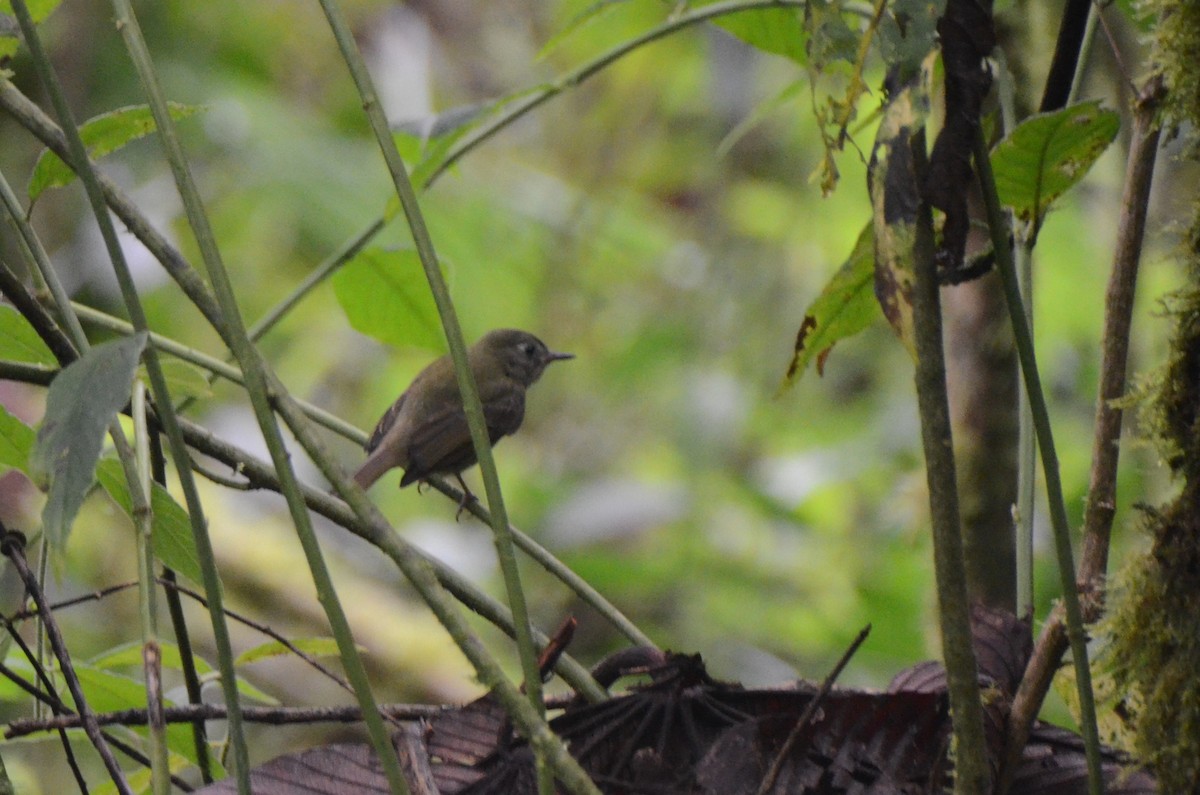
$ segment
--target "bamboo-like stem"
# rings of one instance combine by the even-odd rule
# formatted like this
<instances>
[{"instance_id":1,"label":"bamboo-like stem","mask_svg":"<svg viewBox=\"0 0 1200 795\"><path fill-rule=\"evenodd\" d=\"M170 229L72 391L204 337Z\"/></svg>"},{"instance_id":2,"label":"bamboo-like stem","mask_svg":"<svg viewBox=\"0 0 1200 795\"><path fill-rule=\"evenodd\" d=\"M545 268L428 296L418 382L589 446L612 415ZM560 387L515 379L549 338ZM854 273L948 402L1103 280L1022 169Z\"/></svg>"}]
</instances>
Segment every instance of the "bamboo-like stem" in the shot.
<instances>
[{"instance_id":1,"label":"bamboo-like stem","mask_svg":"<svg viewBox=\"0 0 1200 795\"><path fill-rule=\"evenodd\" d=\"M1084 626L1076 584L1069 524L1067 519L1057 456L1047 408L1038 373L1031 332L1027 323L1008 240L1008 232L991 168L987 144L981 133L976 137L974 159L987 211L993 246L1005 293L1041 458L1058 561L1063 601L1067 616L1067 632L1075 668L1081 715L1081 732L1084 739L1089 775L1089 791L1094 795L1104 792L1100 747Z\"/></svg>"},{"instance_id":2,"label":"bamboo-like stem","mask_svg":"<svg viewBox=\"0 0 1200 795\"><path fill-rule=\"evenodd\" d=\"M468 360L466 343L426 225L405 166L394 141L371 79L348 24L336 0L320 0L322 9L360 96L363 108L392 178L396 193L406 218L440 318L452 358L466 418L492 516L495 545L516 629L517 647L523 673L525 690L533 712L540 720L544 715L541 681L526 600L520 578L513 541L482 404ZM546 795L552 783L542 773L544 759L540 748L535 744L539 774L539 791Z\"/></svg>"},{"instance_id":3,"label":"bamboo-like stem","mask_svg":"<svg viewBox=\"0 0 1200 795\"><path fill-rule=\"evenodd\" d=\"M137 540L139 613L141 626L149 735L149 753L151 761L151 787L155 795L169 795L171 786L168 749L163 711L161 648L158 636L154 566L153 519L151 488L150 436L145 384L139 379L134 382L131 409L134 426L134 448L138 479L129 485L133 521Z\"/></svg>"},{"instance_id":4,"label":"bamboo-like stem","mask_svg":"<svg viewBox=\"0 0 1200 795\"><path fill-rule=\"evenodd\" d=\"M946 380L939 287L934 264L932 219L929 206L921 201L917 215L913 256L914 280L912 296L916 358L915 379L929 495L939 619L956 748L954 786L955 795L986 795L990 778L977 664L972 642L966 576ZM925 135L917 133L909 143L920 174L925 161Z\"/></svg>"},{"instance_id":5,"label":"bamboo-like stem","mask_svg":"<svg viewBox=\"0 0 1200 795\"><path fill-rule=\"evenodd\" d=\"M144 359L160 418L167 436L185 498L205 587L211 596L210 615L225 698L230 711L229 736L236 763L240 795L249 795L248 756L244 735L238 715L238 697L231 645L222 610L220 585L199 497L191 472L188 454L173 411L169 392L156 352L148 347ZM103 188L91 163L77 126L74 122L64 94L54 74L23 0L13 0L13 8L40 75L53 101L67 145L64 162L72 163L84 186L95 217L103 235L126 306L135 327L142 331L148 330L148 324L107 208ZM70 305L64 298L59 309L70 316ZM126 466L126 475L132 493L135 481ZM117 446L120 453L123 436L119 436ZM123 465L127 456L121 455Z\"/></svg>"},{"instance_id":6,"label":"bamboo-like stem","mask_svg":"<svg viewBox=\"0 0 1200 795\"><path fill-rule=\"evenodd\" d=\"M1161 76L1154 77L1141 89L1134 107L1134 121L1112 267L1106 295L1105 325L1096 409L1091 471L1084 515L1084 540L1076 586L1084 592L1083 619L1093 622L1100 616L1112 523L1116 512L1115 492L1123 411L1114 401L1124 394L1134 297L1160 132L1156 116L1164 89ZM1012 703L1006 741L1007 757L1003 765L1001 783L1007 787L1062 656L1069 644L1062 609L1056 609L1048 619Z\"/></svg>"},{"instance_id":7,"label":"bamboo-like stem","mask_svg":"<svg viewBox=\"0 0 1200 795\"><path fill-rule=\"evenodd\" d=\"M317 541L283 437L271 409L266 366L248 338L230 281L166 102L130 0L113 0L116 22L143 87L192 230L194 234L225 322L221 329L244 374L251 404L276 468L296 530L348 676L363 712L369 735L392 791L398 795L407 795L408 789L394 750L371 693L367 675ZM239 760L239 767L245 766L245 760Z\"/></svg>"}]
</instances>

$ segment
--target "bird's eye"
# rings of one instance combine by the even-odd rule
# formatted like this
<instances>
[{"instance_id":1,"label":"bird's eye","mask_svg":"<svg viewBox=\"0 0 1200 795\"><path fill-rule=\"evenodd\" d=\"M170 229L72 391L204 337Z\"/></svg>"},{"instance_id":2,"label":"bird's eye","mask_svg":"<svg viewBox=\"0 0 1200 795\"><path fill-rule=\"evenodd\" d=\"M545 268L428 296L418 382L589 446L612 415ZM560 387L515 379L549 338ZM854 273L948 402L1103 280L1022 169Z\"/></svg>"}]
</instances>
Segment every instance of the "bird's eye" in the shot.
<instances>
[{"instance_id":1,"label":"bird's eye","mask_svg":"<svg viewBox=\"0 0 1200 795\"><path fill-rule=\"evenodd\" d=\"M526 356L530 358L534 356L536 349L532 343L527 342L519 344L519 350Z\"/></svg>"}]
</instances>

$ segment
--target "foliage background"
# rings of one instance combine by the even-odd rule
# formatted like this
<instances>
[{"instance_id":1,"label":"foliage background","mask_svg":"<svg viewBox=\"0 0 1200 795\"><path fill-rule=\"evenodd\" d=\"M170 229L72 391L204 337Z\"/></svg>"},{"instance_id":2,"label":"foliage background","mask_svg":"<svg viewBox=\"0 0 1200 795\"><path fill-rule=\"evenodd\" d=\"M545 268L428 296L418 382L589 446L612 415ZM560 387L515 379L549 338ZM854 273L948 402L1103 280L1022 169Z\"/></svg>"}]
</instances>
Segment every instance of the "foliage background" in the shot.
<instances>
[{"instance_id":1,"label":"foliage background","mask_svg":"<svg viewBox=\"0 0 1200 795\"><path fill-rule=\"evenodd\" d=\"M875 628L842 682L879 687L905 665L937 654L927 508L910 359L881 322L832 351L821 378L810 372L790 391L779 388L803 311L847 255L867 218L865 165L853 146L841 155L838 191L824 199L815 176L822 154L803 69L708 26L687 30L638 51L546 105L473 153L422 197L469 340L501 324L528 328L579 359L552 369L532 393L525 428L497 454L511 517L594 584L665 648L702 652L715 675L757 685L822 676L864 623ZM206 108L182 126L245 317L256 320L345 240L384 210L390 191L347 75L315 3L147 3L138 12L170 98ZM573 27L588 2L359 2L345 2L393 121L419 119L539 84L662 20L660 2L621 2ZM1056 206L1038 244L1035 322L1073 524L1080 520L1089 457L1100 319L1123 162L1120 139L1083 184ZM328 529L323 536L358 641L366 650L381 701L455 701L476 693L469 667L390 567L366 544ZM353 330L327 283L263 340L262 347L293 392L368 429L403 386L438 349L384 346ZM202 484L230 605L296 637L328 634L281 499ZM142 100L105 3L69 0L42 26L80 119ZM372 494L404 535L501 595L489 532L435 495L396 490L391 477ZM115 313L120 305L78 184L42 196L31 217L79 299ZM98 494L84 507L52 592L64 597L136 577L133 539L123 515ZM1166 332L1155 303L1179 278L1166 257L1191 171L1159 168L1130 369L1154 367ZM147 138L106 159L105 168L193 255L157 143ZM997 3L1018 93L1028 101L1040 87L1057 14L1040 3ZM570 612L582 620L572 652L588 662L617 647L621 640L538 569L526 566L534 618L547 630ZM87 657L136 639L136 604L131 592L64 613L76 656ZM218 355L217 340L145 255L133 256L153 328ZM245 667L249 680L288 704L342 703L345 696L295 661L275 659ZM257 428L239 391L219 384L191 413L219 435L260 450ZM1125 456L1118 505L1159 497L1165 480L1147 447ZM49 741L23 747L8 769L34 793L63 787L44 766L61 752ZM34 528L41 497L20 475L0 480L0 510L9 527ZM1125 111L1120 77L1104 44L1097 44L1083 93ZM0 117L0 170L26 174L39 148ZM310 729L251 728L253 760L320 739ZM41 391L0 383L0 400L30 421L40 416ZM1048 542L1039 547L1039 613L1058 591ZM1137 26L1113 14L1127 56L1139 47ZM24 92L40 97L22 55L11 65ZM392 223L377 243L405 245L403 227ZM258 644L258 635L235 627L236 650ZM355 467L362 453L339 441L346 466ZM762 118L735 139L729 134L758 112ZM859 106L867 117L880 101L871 94ZM869 150L872 123L854 141ZM3 255L16 260L6 228ZM429 336L400 322L414 341Z\"/></svg>"}]
</instances>

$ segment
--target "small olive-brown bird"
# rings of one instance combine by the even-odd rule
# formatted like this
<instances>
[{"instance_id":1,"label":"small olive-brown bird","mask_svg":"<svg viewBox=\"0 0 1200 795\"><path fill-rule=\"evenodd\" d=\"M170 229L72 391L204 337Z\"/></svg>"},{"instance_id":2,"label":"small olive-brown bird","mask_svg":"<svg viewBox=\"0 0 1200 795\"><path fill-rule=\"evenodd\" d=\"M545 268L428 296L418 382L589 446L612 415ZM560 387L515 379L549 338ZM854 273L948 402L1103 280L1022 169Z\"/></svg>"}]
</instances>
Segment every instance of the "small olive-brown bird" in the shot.
<instances>
[{"instance_id":1,"label":"small olive-brown bird","mask_svg":"<svg viewBox=\"0 0 1200 795\"><path fill-rule=\"evenodd\" d=\"M370 455L353 477L365 490L395 466L405 469L400 488L435 475L455 475L464 490L464 505L471 496L460 473L477 462L451 357L445 355L426 366L381 418L365 447ZM468 349L468 360L480 395L491 444L516 431L523 421L526 391L552 362L574 358L573 354L553 352L536 336L516 329L498 329L489 332Z\"/></svg>"}]
</instances>

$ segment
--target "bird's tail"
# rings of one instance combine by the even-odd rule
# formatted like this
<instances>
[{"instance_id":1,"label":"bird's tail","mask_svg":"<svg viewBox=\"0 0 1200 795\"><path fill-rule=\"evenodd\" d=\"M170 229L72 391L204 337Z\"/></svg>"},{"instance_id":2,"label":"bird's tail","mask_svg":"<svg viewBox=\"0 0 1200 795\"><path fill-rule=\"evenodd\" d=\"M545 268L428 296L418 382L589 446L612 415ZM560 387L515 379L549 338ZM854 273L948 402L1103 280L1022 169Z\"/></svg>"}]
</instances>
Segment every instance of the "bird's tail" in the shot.
<instances>
[{"instance_id":1,"label":"bird's tail","mask_svg":"<svg viewBox=\"0 0 1200 795\"><path fill-rule=\"evenodd\" d=\"M366 490L387 472L390 467L385 456L378 454L383 451L376 451L374 455L369 456L353 477L360 487Z\"/></svg>"}]
</instances>

